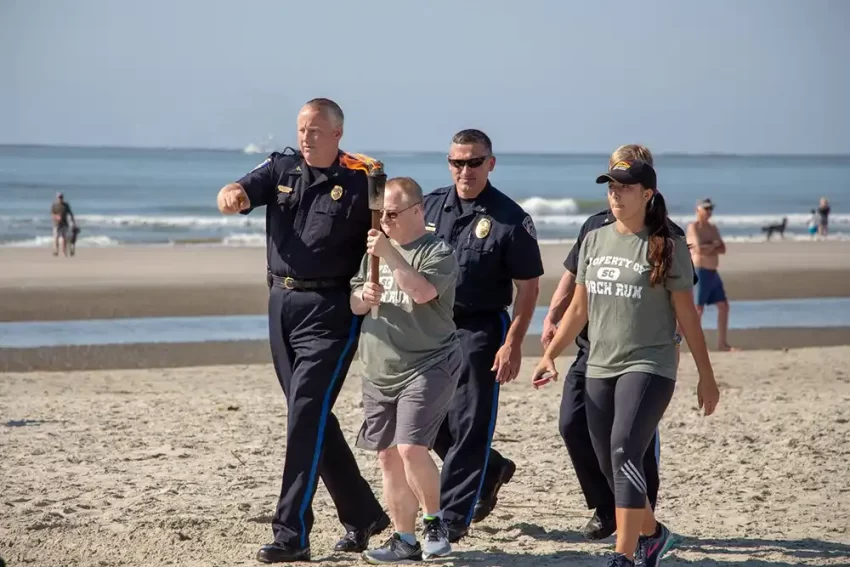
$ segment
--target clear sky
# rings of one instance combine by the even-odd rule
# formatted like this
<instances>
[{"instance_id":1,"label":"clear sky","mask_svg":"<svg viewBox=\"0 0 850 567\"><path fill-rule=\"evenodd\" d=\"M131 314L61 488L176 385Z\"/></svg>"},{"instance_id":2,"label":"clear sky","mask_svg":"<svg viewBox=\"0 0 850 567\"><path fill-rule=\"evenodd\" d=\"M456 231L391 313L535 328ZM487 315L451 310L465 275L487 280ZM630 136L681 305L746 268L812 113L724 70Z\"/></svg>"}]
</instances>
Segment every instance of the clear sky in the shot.
<instances>
[{"instance_id":1,"label":"clear sky","mask_svg":"<svg viewBox=\"0 0 850 567\"><path fill-rule=\"evenodd\" d=\"M353 150L444 151L453 132L466 127L479 127L492 136L498 152L607 152L621 143L640 141L661 152L788 153L850 153L850 0L645 0L638 2L590 0L363 0L359 2L335 0L0 0L0 144L36 144L240 148L274 133L278 143L293 143L297 109L311 97L328 96L341 104L346 114L344 146Z\"/></svg>"}]
</instances>

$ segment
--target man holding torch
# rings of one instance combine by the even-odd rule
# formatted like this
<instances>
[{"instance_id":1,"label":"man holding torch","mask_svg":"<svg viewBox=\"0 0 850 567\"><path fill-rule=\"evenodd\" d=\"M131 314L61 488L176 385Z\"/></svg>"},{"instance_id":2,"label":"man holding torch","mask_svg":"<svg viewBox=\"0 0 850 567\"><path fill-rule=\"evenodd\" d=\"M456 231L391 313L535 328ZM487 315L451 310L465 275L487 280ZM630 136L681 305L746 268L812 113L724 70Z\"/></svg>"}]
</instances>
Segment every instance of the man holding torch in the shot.
<instances>
[{"instance_id":1,"label":"man holding torch","mask_svg":"<svg viewBox=\"0 0 850 567\"><path fill-rule=\"evenodd\" d=\"M453 311L458 264L452 248L425 228L422 189L412 178L400 177L387 181L382 207L381 230L370 230L360 271L352 280L351 309L357 316L373 311L377 317L365 317L358 350L366 368L362 386L365 420L358 436L357 447L377 452L383 476L384 497L396 530L382 547L364 552L363 557L368 563L377 564L426 559L447 555L451 548L440 508L440 475L430 453L456 388L461 358ZM380 258L379 282L368 281L369 261ZM420 506L423 511L423 539L420 545L415 533L415 519Z\"/></svg>"},{"instance_id":2,"label":"man holding torch","mask_svg":"<svg viewBox=\"0 0 850 567\"><path fill-rule=\"evenodd\" d=\"M313 525L312 503L319 477L324 481L347 533L336 545L336 551L360 552L367 548L369 537L389 527L389 520L361 473L332 410L356 350L362 318L353 315L349 305L350 280L357 271L365 250L366 236L372 225L369 201L369 164L339 150L344 118L340 106L328 99L312 99L300 110L297 121L300 152L276 152L237 182L226 185L218 194L217 203L222 214L245 213L266 205L267 271L269 287L269 333L274 367L287 401L286 450L280 496L272 522L274 541L258 550L257 561L268 563L310 560L309 534Z\"/></svg>"}]
</instances>

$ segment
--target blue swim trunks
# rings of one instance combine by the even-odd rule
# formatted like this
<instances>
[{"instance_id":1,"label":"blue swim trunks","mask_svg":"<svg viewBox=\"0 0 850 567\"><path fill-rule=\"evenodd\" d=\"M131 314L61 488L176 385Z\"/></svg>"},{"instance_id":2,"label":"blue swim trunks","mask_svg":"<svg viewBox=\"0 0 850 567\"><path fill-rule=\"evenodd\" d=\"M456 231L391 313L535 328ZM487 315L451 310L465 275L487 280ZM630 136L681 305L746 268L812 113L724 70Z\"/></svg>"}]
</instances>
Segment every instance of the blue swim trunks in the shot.
<instances>
[{"instance_id":1,"label":"blue swim trunks","mask_svg":"<svg viewBox=\"0 0 850 567\"><path fill-rule=\"evenodd\" d=\"M695 291L696 305L700 306L716 304L727 300L723 284L718 272L715 270L697 267L695 270L699 280Z\"/></svg>"}]
</instances>

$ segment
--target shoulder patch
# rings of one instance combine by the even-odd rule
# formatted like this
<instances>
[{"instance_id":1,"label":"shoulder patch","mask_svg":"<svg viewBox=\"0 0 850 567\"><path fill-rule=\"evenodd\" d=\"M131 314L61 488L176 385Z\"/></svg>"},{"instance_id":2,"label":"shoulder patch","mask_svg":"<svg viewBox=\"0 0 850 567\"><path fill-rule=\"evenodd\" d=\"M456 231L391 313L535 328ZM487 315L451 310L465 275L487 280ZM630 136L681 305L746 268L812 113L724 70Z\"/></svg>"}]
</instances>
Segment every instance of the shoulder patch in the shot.
<instances>
[{"instance_id":1,"label":"shoulder patch","mask_svg":"<svg viewBox=\"0 0 850 567\"><path fill-rule=\"evenodd\" d=\"M262 162L253 168L251 171L255 171L270 163L271 161L271 157L270 157L268 158L267 158Z\"/></svg>"},{"instance_id":2,"label":"shoulder patch","mask_svg":"<svg viewBox=\"0 0 850 567\"><path fill-rule=\"evenodd\" d=\"M535 227L532 219L530 215L529 215L521 222L526 231L536 240L537 238L536 228Z\"/></svg>"}]
</instances>

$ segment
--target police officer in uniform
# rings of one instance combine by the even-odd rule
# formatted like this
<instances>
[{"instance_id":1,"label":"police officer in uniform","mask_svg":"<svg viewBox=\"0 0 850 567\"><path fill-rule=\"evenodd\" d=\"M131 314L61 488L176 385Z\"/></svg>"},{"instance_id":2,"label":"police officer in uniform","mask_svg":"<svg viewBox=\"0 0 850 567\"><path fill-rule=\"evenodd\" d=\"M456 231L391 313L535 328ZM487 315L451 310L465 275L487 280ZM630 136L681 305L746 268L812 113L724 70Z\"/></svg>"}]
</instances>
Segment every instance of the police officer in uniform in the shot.
<instances>
[{"instance_id":1,"label":"police officer in uniform","mask_svg":"<svg viewBox=\"0 0 850 567\"><path fill-rule=\"evenodd\" d=\"M327 99L313 99L302 108L298 116L299 153L289 148L282 153L276 152L240 180L221 189L217 201L221 213L248 213L265 205L269 296L269 332L274 367L287 401L287 436L281 493L272 522L274 542L259 549L256 559L265 563L301 561L310 559L309 535L313 522L312 501L320 476L337 507L338 516L348 533L335 545L338 551L360 552L367 548L369 537L388 527L389 520L361 473L332 410L355 352L362 318L353 316L349 304L349 281L357 271L365 251L366 235L371 226L366 172L342 166L339 144L343 128L343 113L337 104Z\"/></svg>"},{"instance_id":2,"label":"police officer in uniform","mask_svg":"<svg viewBox=\"0 0 850 567\"><path fill-rule=\"evenodd\" d=\"M441 480L441 506L452 543L464 536L471 522L483 520L495 505L499 488L512 478L516 465L491 448L497 415L499 385L515 379L521 364L521 345L532 317L538 294L538 279L544 273L533 221L518 204L490 184L487 177L495 166L491 140L479 130L463 130L453 137L448 159L454 185L435 190L424 198L426 226L454 247L460 266L456 290L454 317L464 356L464 361L456 392L434 448L443 461ZM517 289L512 318L506 309L511 304L513 287Z\"/></svg>"}]
</instances>

